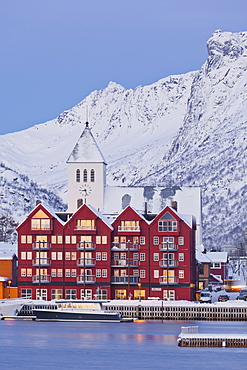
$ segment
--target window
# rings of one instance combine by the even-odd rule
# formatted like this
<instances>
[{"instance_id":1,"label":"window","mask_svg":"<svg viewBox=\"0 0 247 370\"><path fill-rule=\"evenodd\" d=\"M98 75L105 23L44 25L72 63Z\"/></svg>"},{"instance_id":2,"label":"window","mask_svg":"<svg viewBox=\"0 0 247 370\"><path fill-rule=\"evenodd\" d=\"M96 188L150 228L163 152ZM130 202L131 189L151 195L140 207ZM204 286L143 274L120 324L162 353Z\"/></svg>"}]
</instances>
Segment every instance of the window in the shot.
<instances>
[{"instance_id":1,"label":"window","mask_svg":"<svg viewBox=\"0 0 247 370\"><path fill-rule=\"evenodd\" d=\"M101 260L101 252L96 252L96 259L97 261Z\"/></svg>"},{"instance_id":2,"label":"window","mask_svg":"<svg viewBox=\"0 0 247 370\"><path fill-rule=\"evenodd\" d=\"M76 299L76 290L74 289L66 289L65 293L66 295L66 299Z\"/></svg>"},{"instance_id":3,"label":"window","mask_svg":"<svg viewBox=\"0 0 247 370\"><path fill-rule=\"evenodd\" d=\"M107 269L102 269L102 278L107 278Z\"/></svg>"},{"instance_id":4,"label":"window","mask_svg":"<svg viewBox=\"0 0 247 370\"><path fill-rule=\"evenodd\" d=\"M80 171L78 168L76 171L76 182L80 182Z\"/></svg>"},{"instance_id":5,"label":"window","mask_svg":"<svg viewBox=\"0 0 247 370\"><path fill-rule=\"evenodd\" d=\"M88 170L84 169L83 174L83 181L86 182L87 182L87 171Z\"/></svg>"},{"instance_id":6,"label":"window","mask_svg":"<svg viewBox=\"0 0 247 370\"><path fill-rule=\"evenodd\" d=\"M52 260L56 260L56 252L51 252L51 258Z\"/></svg>"},{"instance_id":7,"label":"window","mask_svg":"<svg viewBox=\"0 0 247 370\"><path fill-rule=\"evenodd\" d=\"M27 252L27 260L32 260L32 252L28 251L30 252Z\"/></svg>"},{"instance_id":8,"label":"window","mask_svg":"<svg viewBox=\"0 0 247 370\"><path fill-rule=\"evenodd\" d=\"M184 245L184 237L182 236L180 237L178 237L178 245Z\"/></svg>"},{"instance_id":9,"label":"window","mask_svg":"<svg viewBox=\"0 0 247 370\"><path fill-rule=\"evenodd\" d=\"M213 264L211 268L218 268L216 269L221 268L221 263L217 262L213 263Z\"/></svg>"},{"instance_id":10,"label":"window","mask_svg":"<svg viewBox=\"0 0 247 370\"><path fill-rule=\"evenodd\" d=\"M134 277L138 277L139 275L139 271L137 270L133 270L133 275Z\"/></svg>"},{"instance_id":11,"label":"window","mask_svg":"<svg viewBox=\"0 0 247 370\"><path fill-rule=\"evenodd\" d=\"M76 260L76 252L71 252L71 260Z\"/></svg>"},{"instance_id":12,"label":"window","mask_svg":"<svg viewBox=\"0 0 247 370\"><path fill-rule=\"evenodd\" d=\"M95 180L95 173L94 169L91 169L91 173L90 178L91 182L94 182Z\"/></svg>"},{"instance_id":13,"label":"window","mask_svg":"<svg viewBox=\"0 0 247 370\"><path fill-rule=\"evenodd\" d=\"M115 299L119 299L122 300L126 299L126 290L116 290L115 293Z\"/></svg>"},{"instance_id":14,"label":"window","mask_svg":"<svg viewBox=\"0 0 247 370\"><path fill-rule=\"evenodd\" d=\"M32 269L28 268L27 271L27 277L32 277Z\"/></svg>"},{"instance_id":15,"label":"window","mask_svg":"<svg viewBox=\"0 0 247 370\"><path fill-rule=\"evenodd\" d=\"M53 235L51 237L51 242L52 244L56 244L56 237L57 236Z\"/></svg>"},{"instance_id":16,"label":"window","mask_svg":"<svg viewBox=\"0 0 247 370\"><path fill-rule=\"evenodd\" d=\"M159 278L159 270L154 270L154 278Z\"/></svg>"},{"instance_id":17,"label":"window","mask_svg":"<svg viewBox=\"0 0 247 370\"><path fill-rule=\"evenodd\" d=\"M76 244L76 236L71 236L71 244Z\"/></svg>"},{"instance_id":18,"label":"window","mask_svg":"<svg viewBox=\"0 0 247 370\"><path fill-rule=\"evenodd\" d=\"M71 269L71 277L76 277L76 269Z\"/></svg>"},{"instance_id":19,"label":"window","mask_svg":"<svg viewBox=\"0 0 247 370\"><path fill-rule=\"evenodd\" d=\"M65 271L65 275L66 277L70 277L70 269L66 269Z\"/></svg>"},{"instance_id":20,"label":"window","mask_svg":"<svg viewBox=\"0 0 247 370\"><path fill-rule=\"evenodd\" d=\"M21 235L21 242L22 244L26 244L26 235Z\"/></svg>"},{"instance_id":21,"label":"window","mask_svg":"<svg viewBox=\"0 0 247 370\"><path fill-rule=\"evenodd\" d=\"M76 229L79 230L95 230L95 220L82 220L78 219L77 222Z\"/></svg>"},{"instance_id":22,"label":"window","mask_svg":"<svg viewBox=\"0 0 247 370\"><path fill-rule=\"evenodd\" d=\"M32 243L32 235L27 235L27 243L30 244Z\"/></svg>"},{"instance_id":23,"label":"window","mask_svg":"<svg viewBox=\"0 0 247 370\"><path fill-rule=\"evenodd\" d=\"M102 236L102 244L107 244L107 236Z\"/></svg>"},{"instance_id":24,"label":"window","mask_svg":"<svg viewBox=\"0 0 247 370\"><path fill-rule=\"evenodd\" d=\"M153 241L154 246L155 245L159 245L159 237L158 236L154 236Z\"/></svg>"},{"instance_id":25,"label":"window","mask_svg":"<svg viewBox=\"0 0 247 370\"><path fill-rule=\"evenodd\" d=\"M140 270L140 278L145 278L145 270Z\"/></svg>"},{"instance_id":26,"label":"window","mask_svg":"<svg viewBox=\"0 0 247 370\"><path fill-rule=\"evenodd\" d=\"M179 278L182 279L184 278L184 270L179 270Z\"/></svg>"},{"instance_id":27,"label":"window","mask_svg":"<svg viewBox=\"0 0 247 370\"><path fill-rule=\"evenodd\" d=\"M59 235L57 237L57 244L62 244L62 237L63 236Z\"/></svg>"},{"instance_id":28,"label":"window","mask_svg":"<svg viewBox=\"0 0 247 370\"><path fill-rule=\"evenodd\" d=\"M62 299L62 289L52 289L51 293L52 299L52 300L57 299Z\"/></svg>"},{"instance_id":29,"label":"window","mask_svg":"<svg viewBox=\"0 0 247 370\"><path fill-rule=\"evenodd\" d=\"M140 239L140 244L143 245L145 244L145 236L141 236Z\"/></svg>"},{"instance_id":30,"label":"window","mask_svg":"<svg viewBox=\"0 0 247 370\"><path fill-rule=\"evenodd\" d=\"M114 256L114 261L120 260L119 259L119 253L114 253L113 258Z\"/></svg>"},{"instance_id":31,"label":"window","mask_svg":"<svg viewBox=\"0 0 247 370\"><path fill-rule=\"evenodd\" d=\"M26 270L27 269L23 268L21 270L21 277L26 277Z\"/></svg>"},{"instance_id":32,"label":"window","mask_svg":"<svg viewBox=\"0 0 247 370\"><path fill-rule=\"evenodd\" d=\"M125 252L121 252L120 255L120 259L122 260L126 260L126 253Z\"/></svg>"},{"instance_id":33,"label":"window","mask_svg":"<svg viewBox=\"0 0 247 370\"><path fill-rule=\"evenodd\" d=\"M56 269L51 269L51 275L52 277L56 277Z\"/></svg>"},{"instance_id":34,"label":"window","mask_svg":"<svg viewBox=\"0 0 247 370\"><path fill-rule=\"evenodd\" d=\"M107 252L102 252L102 260L105 261L107 260Z\"/></svg>"},{"instance_id":35,"label":"window","mask_svg":"<svg viewBox=\"0 0 247 370\"><path fill-rule=\"evenodd\" d=\"M96 244L101 244L101 236L98 236L97 234L96 239Z\"/></svg>"},{"instance_id":36,"label":"window","mask_svg":"<svg viewBox=\"0 0 247 370\"><path fill-rule=\"evenodd\" d=\"M70 244L70 236L66 235L65 238L65 242L66 244Z\"/></svg>"},{"instance_id":37,"label":"window","mask_svg":"<svg viewBox=\"0 0 247 370\"><path fill-rule=\"evenodd\" d=\"M97 299L107 299L107 290L105 289L98 289L97 292Z\"/></svg>"},{"instance_id":38,"label":"window","mask_svg":"<svg viewBox=\"0 0 247 370\"><path fill-rule=\"evenodd\" d=\"M96 277L101 277L101 270L100 269L96 269Z\"/></svg>"},{"instance_id":39,"label":"window","mask_svg":"<svg viewBox=\"0 0 247 370\"><path fill-rule=\"evenodd\" d=\"M145 261L145 253L140 253L140 261Z\"/></svg>"},{"instance_id":40,"label":"window","mask_svg":"<svg viewBox=\"0 0 247 370\"><path fill-rule=\"evenodd\" d=\"M138 290L134 290L134 298L135 300L140 299L145 299L145 290L139 289Z\"/></svg>"},{"instance_id":41,"label":"window","mask_svg":"<svg viewBox=\"0 0 247 370\"><path fill-rule=\"evenodd\" d=\"M179 261L183 262L184 260L184 253L179 253Z\"/></svg>"},{"instance_id":42,"label":"window","mask_svg":"<svg viewBox=\"0 0 247 370\"><path fill-rule=\"evenodd\" d=\"M121 226L119 227L119 231L140 231L139 221L135 221L131 220L133 221L121 221Z\"/></svg>"},{"instance_id":43,"label":"window","mask_svg":"<svg viewBox=\"0 0 247 370\"><path fill-rule=\"evenodd\" d=\"M177 220L168 212L161 217L161 218L158 223L158 231L161 232L177 232Z\"/></svg>"},{"instance_id":44,"label":"window","mask_svg":"<svg viewBox=\"0 0 247 370\"><path fill-rule=\"evenodd\" d=\"M114 243L119 243L119 237L118 236L114 236Z\"/></svg>"},{"instance_id":45,"label":"window","mask_svg":"<svg viewBox=\"0 0 247 370\"><path fill-rule=\"evenodd\" d=\"M154 253L153 257L154 261L159 261L159 253Z\"/></svg>"},{"instance_id":46,"label":"window","mask_svg":"<svg viewBox=\"0 0 247 370\"><path fill-rule=\"evenodd\" d=\"M133 244L138 244L139 242L139 237L133 237Z\"/></svg>"},{"instance_id":47,"label":"window","mask_svg":"<svg viewBox=\"0 0 247 370\"><path fill-rule=\"evenodd\" d=\"M48 216L41 210L39 210L33 217L31 220L31 229L34 230L50 230L50 220Z\"/></svg>"},{"instance_id":48,"label":"window","mask_svg":"<svg viewBox=\"0 0 247 370\"><path fill-rule=\"evenodd\" d=\"M175 291L173 290L164 290L163 293L163 299L174 300L175 300Z\"/></svg>"},{"instance_id":49,"label":"window","mask_svg":"<svg viewBox=\"0 0 247 370\"><path fill-rule=\"evenodd\" d=\"M22 252L21 253L21 258L22 260L26 260L26 252L24 251Z\"/></svg>"},{"instance_id":50,"label":"window","mask_svg":"<svg viewBox=\"0 0 247 370\"><path fill-rule=\"evenodd\" d=\"M58 269L57 272L57 277L62 277L63 275L62 269Z\"/></svg>"},{"instance_id":51,"label":"window","mask_svg":"<svg viewBox=\"0 0 247 370\"><path fill-rule=\"evenodd\" d=\"M134 261L138 261L139 257L138 253L133 253L133 259Z\"/></svg>"},{"instance_id":52,"label":"window","mask_svg":"<svg viewBox=\"0 0 247 370\"><path fill-rule=\"evenodd\" d=\"M66 252L65 254L65 258L66 260L70 260L70 252Z\"/></svg>"},{"instance_id":53,"label":"window","mask_svg":"<svg viewBox=\"0 0 247 370\"><path fill-rule=\"evenodd\" d=\"M32 297L32 289L28 289L24 288L25 289L21 289L21 297L23 298L27 298L31 299Z\"/></svg>"},{"instance_id":54,"label":"window","mask_svg":"<svg viewBox=\"0 0 247 370\"><path fill-rule=\"evenodd\" d=\"M63 259L62 256L62 252L57 252L57 260L62 260Z\"/></svg>"}]
</instances>

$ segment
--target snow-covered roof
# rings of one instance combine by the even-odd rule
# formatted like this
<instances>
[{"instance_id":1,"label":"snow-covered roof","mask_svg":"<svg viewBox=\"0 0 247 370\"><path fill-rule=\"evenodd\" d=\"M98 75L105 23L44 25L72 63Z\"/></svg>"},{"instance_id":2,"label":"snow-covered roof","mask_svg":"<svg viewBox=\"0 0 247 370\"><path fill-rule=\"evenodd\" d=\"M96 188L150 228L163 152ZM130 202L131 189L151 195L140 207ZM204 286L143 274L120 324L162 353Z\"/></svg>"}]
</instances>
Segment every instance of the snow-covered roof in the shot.
<instances>
[{"instance_id":1,"label":"snow-covered roof","mask_svg":"<svg viewBox=\"0 0 247 370\"><path fill-rule=\"evenodd\" d=\"M101 151L98 146L92 134L88 125L88 123L87 122L85 128L75 146L67 161L67 163L90 162L101 162L106 163L106 162Z\"/></svg>"},{"instance_id":2,"label":"snow-covered roof","mask_svg":"<svg viewBox=\"0 0 247 370\"><path fill-rule=\"evenodd\" d=\"M211 273L210 272L210 277L211 277L220 283L223 283L223 280L218 276Z\"/></svg>"},{"instance_id":3,"label":"snow-covered roof","mask_svg":"<svg viewBox=\"0 0 247 370\"><path fill-rule=\"evenodd\" d=\"M9 280L9 278L0 276L0 282L5 282Z\"/></svg>"},{"instance_id":4,"label":"snow-covered roof","mask_svg":"<svg viewBox=\"0 0 247 370\"><path fill-rule=\"evenodd\" d=\"M198 262L205 263L225 263L227 262L228 254L227 252L209 252L203 253L200 248L197 248L196 255L196 260L197 258Z\"/></svg>"}]
</instances>

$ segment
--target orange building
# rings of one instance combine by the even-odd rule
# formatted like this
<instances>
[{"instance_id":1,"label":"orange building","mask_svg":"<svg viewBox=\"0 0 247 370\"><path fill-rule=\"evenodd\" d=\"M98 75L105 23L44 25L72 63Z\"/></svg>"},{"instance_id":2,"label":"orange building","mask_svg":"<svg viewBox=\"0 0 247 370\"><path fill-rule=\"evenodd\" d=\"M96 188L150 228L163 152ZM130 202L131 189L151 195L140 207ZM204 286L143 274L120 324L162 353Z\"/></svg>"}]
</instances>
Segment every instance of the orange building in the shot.
<instances>
[{"instance_id":1,"label":"orange building","mask_svg":"<svg viewBox=\"0 0 247 370\"><path fill-rule=\"evenodd\" d=\"M17 266L16 245L9 244L5 243L0 243L0 299L9 298L17 298L18 296L17 279L18 275Z\"/></svg>"}]
</instances>

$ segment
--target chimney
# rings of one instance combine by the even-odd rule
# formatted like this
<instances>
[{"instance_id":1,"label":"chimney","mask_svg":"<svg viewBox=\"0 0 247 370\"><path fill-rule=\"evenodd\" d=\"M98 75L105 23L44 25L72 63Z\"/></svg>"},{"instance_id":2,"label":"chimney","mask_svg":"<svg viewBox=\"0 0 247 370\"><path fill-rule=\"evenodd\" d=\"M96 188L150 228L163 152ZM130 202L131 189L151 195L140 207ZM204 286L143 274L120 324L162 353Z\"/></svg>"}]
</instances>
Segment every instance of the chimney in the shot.
<instances>
[{"instance_id":1,"label":"chimney","mask_svg":"<svg viewBox=\"0 0 247 370\"><path fill-rule=\"evenodd\" d=\"M36 200L36 206L42 203L40 200Z\"/></svg>"},{"instance_id":2,"label":"chimney","mask_svg":"<svg viewBox=\"0 0 247 370\"><path fill-rule=\"evenodd\" d=\"M173 208L176 212L177 210L177 202L176 201L172 201L171 204L171 208Z\"/></svg>"}]
</instances>

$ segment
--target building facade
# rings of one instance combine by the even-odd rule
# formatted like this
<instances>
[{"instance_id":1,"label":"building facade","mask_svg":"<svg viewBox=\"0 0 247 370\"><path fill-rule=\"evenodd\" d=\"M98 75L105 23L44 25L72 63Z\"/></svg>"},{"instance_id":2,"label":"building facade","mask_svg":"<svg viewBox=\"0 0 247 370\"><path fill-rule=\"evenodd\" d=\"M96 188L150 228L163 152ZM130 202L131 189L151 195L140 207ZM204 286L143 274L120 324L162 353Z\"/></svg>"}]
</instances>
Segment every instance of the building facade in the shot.
<instances>
[{"instance_id":1,"label":"building facade","mask_svg":"<svg viewBox=\"0 0 247 370\"><path fill-rule=\"evenodd\" d=\"M152 196L159 191L150 187L142 189L144 197L138 201L141 206L138 210L130 205L137 200L141 188L106 187L106 163L87 124L68 160L68 212L52 214L40 203L18 227L18 258L19 262L18 277L20 297L42 298L48 300L58 298L75 299L87 298L128 299L145 299L149 297L194 300L196 288L196 261L195 256L196 222L194 216L182 215L177 212L177 202L172 202L171 189L160 191L162 208L159 212L152 214L149 210L152 204L156 204L157 200ZM165 205L169 201L174 206ZM108 198L104 196L107 188ZM118 202L121 206L116 212Z\"/></svg>"}]
</instances>

